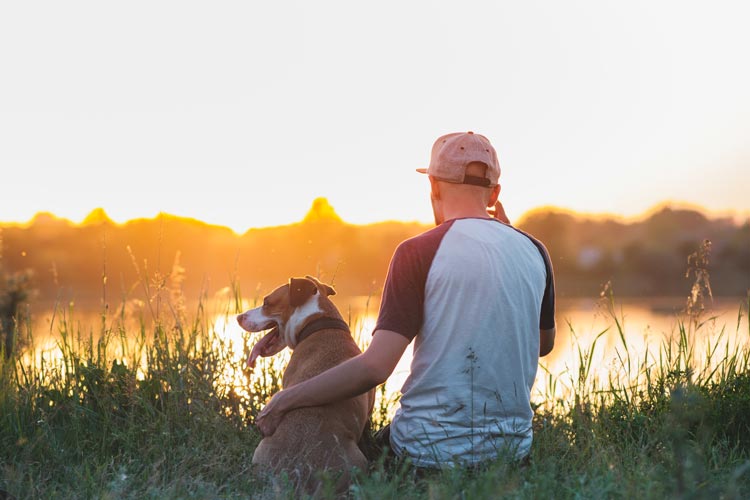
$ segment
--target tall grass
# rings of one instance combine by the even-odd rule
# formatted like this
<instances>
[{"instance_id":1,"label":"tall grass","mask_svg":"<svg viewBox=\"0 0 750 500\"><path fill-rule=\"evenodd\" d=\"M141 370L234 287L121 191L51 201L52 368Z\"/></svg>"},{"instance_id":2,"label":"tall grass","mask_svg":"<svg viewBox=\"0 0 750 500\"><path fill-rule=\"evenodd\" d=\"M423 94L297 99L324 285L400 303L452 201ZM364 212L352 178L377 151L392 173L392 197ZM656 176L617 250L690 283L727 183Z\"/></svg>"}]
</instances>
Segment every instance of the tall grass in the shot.
<instances>
[{"instance_id":1,"label":"tall grass","mask_svg":"<svg viewBox=\"0 0 750 500\"><path fill-rule=\"evenodd\" d=\"M283 365L272 359L258 363L264 375L250 377L234 345L216 332L206 298L201 297L194 312L188 314L179 298L179 282L173 274L145 281L144 292L155 307L142 307L146 317L128 320L125 304L116 311L103 310L99 329L92 330L78 322L74 306L59 306L52 328L55 347L44 349L33 343L45 333L32 331L30 318L15 325L27 348L6 361L0 356L0 488L20 498L291 498L291 489L282 481L260 475L249 463L260 438L252 423L266 399L279 389ZM629 343L615 296L609 287L601 298L611 324L588 345L575 344L578 369L562 374L539 371L547 380L547 393L536 396L532 461L526 468L500 461L475 470L445 470L424 476L404 463L374 463L371 471L358 475L350 493L353 498L707 498L740 498L750 496L750 332L739 329L750 308L750 297L738 307L738 320L733 332L698 310L680 315L673 336L637 355ZM593 360L603 336L614 336L619 340L605 377ZM372 429L385 424L393 404L382 387ZM243 305L239 289L230 287L222 314L230 321ZM249 380L245 389L227 381Z\"/></svg>"},{"instance_id":2,"label":"tall grass","mask_svg":"<svg viewBox=\"0 0 750 500\"><path fill-rule=\"evenodd\" d=\"M216 333L203 296L190 321L183 310L174 273L166 279L147 282L143 286L154 307L144 307L150 317L127 320L125 300L114 316L104 307L100 329L93 331L77 321L74 306L57 307L53 324L54 346L39 350L34 342L40 332L32 332L30 318L20 324L17 332L26 339L27 351L0 364L0 487L20 498L194 498L240 497L259 488L257 479L250 471L250 458L259 438L247 421L259 411L259 406L279 385L256 385L252 398L227 381L228 374L243 372L245 368L232 350L234 346ZM226 305L225 316L234 315L230 305ZM156 313L162 300L168 307Z\"/></svg>"},{"instance_id":3,"label":"tall grass","mask_svg":"<svg viewBox=\"0 0 750 500\"><path fill-rule=\"evenodd\" d=\"M726 335L726 325L717 325L713 319L687 313L679 317L675 331L655 348L648 347L638 360L630 349L624 329L624 318L618 314L614 296L609 289L603 297L611 320L610 330L600 333L597 340L604 334L616 335L619 341L605 380L601 380L590 367L591 353L596 347L596 339L590 347L577 346L581 367L565 398L547 397L536 411L537 438L534 455L544 466L550 463L546 456L565 456L564 466L577 476L583 490L598 495L695 498L716 497L739 498L750 493L750 375L749 332L740 331L742 315L747 315L750 299L738 305L739 313L734 335ZM696 349L701 342L707 342L702 349Z\"/></svg>"}]
</instances>

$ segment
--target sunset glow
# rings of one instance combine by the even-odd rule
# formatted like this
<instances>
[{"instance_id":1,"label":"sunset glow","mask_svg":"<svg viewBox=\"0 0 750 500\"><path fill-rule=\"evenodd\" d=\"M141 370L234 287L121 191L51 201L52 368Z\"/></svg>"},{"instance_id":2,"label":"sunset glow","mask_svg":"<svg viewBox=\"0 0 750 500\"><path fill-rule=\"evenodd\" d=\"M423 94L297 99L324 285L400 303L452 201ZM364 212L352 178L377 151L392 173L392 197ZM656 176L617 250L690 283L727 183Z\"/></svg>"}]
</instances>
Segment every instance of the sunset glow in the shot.
<instances>
[{"instance_id":1,"label":"sunset glow","mask_svg":"<svg viewBox=\"0 0 750 500\"><path fill-rule=\"evenodd\" d=\"M666 200L697 205L715 213L750 212L746 188L750 158L750 65L744 64L750 33L744 24L750 12L747 2L603 2L588 0L561 4L545 2L456 4L452 2L379 3L376 7L343 2L284 5L237 2L222 5L175 2L112 4L47 2L43 8L19 1L0 7L0 165L4 190L0 221L25 222L42 210L79 222L95 207L102 207L116 223L166 212L236 229L300 222L315 198L326 197L344 221L357 224L388 220L432 222L427 181L413 170L426 165L433 139L449 131L475 130L489 136L498 151L503 172L501 197L512 220L537 206L552 205L580 212L635 216Z\"/></svg>"}]
</instances>

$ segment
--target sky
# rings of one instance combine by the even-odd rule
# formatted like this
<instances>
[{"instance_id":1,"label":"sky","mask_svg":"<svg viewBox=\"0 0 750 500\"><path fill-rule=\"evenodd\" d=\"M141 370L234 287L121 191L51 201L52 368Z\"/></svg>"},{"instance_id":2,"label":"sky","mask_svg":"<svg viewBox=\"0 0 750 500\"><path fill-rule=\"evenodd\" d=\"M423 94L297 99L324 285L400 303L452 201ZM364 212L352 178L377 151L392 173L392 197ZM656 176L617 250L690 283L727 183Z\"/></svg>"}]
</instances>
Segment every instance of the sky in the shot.
<instances>
[{"instance_id":1,"label":"sky","mask_svg":"<svg viewBox=\"0 0 750 500\"><path fill-rule=\"evenodd\" d=\"M636 216L665 201L700 206L713 213L750 213L750 67L748 63L750 3L743 1L602 0L542 1L256 1L146 1L0 2L0 222L24 222L43 210L77 222L99 206L118 222L165 212L227 226L238 230L301 221L315 198L325 197L345 221L358 224L387 220L432 222L428 180L413 169L427 166L432 142L443 133L472 130L490 138L501 161L501 198L512 221L536 207L555 206L581 212Z\"/></svg>"}]
</instances>

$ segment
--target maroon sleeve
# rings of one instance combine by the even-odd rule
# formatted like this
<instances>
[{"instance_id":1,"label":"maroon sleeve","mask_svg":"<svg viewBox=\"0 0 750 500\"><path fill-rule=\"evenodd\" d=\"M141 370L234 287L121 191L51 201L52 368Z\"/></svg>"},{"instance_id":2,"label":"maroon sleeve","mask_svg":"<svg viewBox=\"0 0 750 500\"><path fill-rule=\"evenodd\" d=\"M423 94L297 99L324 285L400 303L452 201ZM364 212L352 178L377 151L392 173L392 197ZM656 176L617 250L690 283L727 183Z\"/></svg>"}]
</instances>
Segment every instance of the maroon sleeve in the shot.
<instances>
[{"instance_id":1,"label":"maroon sleeve","mask_svg":"<svg viewBox=\"0 0 750 500\"><path fill-rule=\"evenodd\" d=\"M388 330L396 332L410 340L414 338L421 329L424 311L425 285L433 259L445 234L452 225L452 220L400 244L392 257L383 291L378 318L374 331L381 330Z\"/></svg>"},{"instance_id":2,"label":"maroon sleeve","mask_svg":"<svg viewBox=\"0 0 750 500\"><path fill-rule=\"evenodd\" d=\"M544 262L546 274L546 282L541 307L539 328L542 330L547 330L555 328L555 289L553 268L549 254L544 244L529 234L517 228L513 227L513 229L526 236L536 246L542 257Z\"/></svg>"},{"instance_id":3,"label":"maroon sleeve","mask_svg":"<svg viewBox=\"0 0 750 500\"><path fill-rule=\"evenodd\" d=\"M545 247L539 241L537 245L544 259L546 271L546 284L542 302L540 317L540 329L547 330L555 328L555 289L553 269L549 255Z\"/></svg>"}]
</instances>

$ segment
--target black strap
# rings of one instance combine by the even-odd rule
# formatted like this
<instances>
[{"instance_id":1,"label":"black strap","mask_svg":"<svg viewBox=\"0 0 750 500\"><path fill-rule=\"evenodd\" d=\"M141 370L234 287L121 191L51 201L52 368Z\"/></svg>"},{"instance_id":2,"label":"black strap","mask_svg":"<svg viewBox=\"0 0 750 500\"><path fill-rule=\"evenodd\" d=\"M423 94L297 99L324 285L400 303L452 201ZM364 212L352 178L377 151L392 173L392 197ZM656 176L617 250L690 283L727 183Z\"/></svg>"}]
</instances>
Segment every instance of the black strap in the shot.
<instances>
[{"instance_id":1,"label":"black strap","mask_svg":"<svg viewBox=\"0 0 750 500\"><path fill-rule=\"evenodd\" d=\"M349 326L343 320L336 318L321 317L308 323L299 334L297 340L297 345L309 336L318 331L326 329L336 329L343 330L350 334Z\"/></svg>"},{"instance_id":2,"label":"black strap","mask_svg":"<svg viewBox=\"0 0 750 500\"><path fill-rule=\"evenodd\" d=\"M492 184L489 178L469 175L464 176L463 184L467 184L472 185L488 187Z\"/></svg>"}]
</instances>

